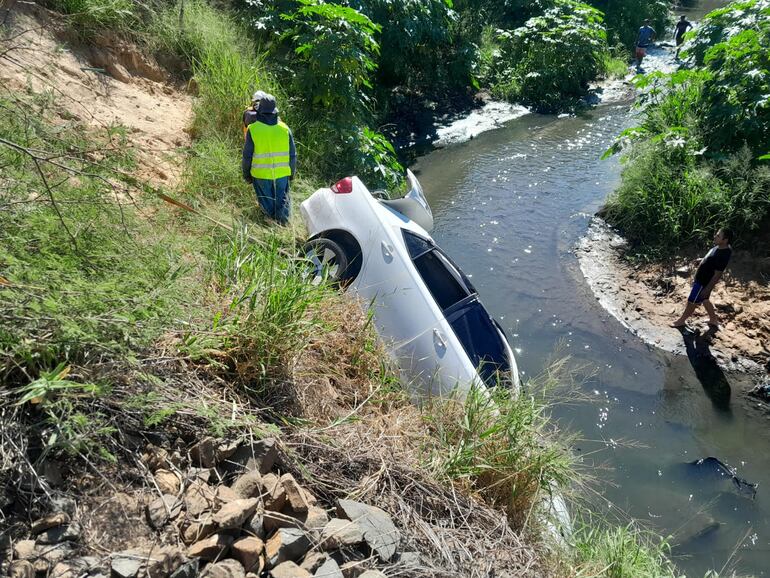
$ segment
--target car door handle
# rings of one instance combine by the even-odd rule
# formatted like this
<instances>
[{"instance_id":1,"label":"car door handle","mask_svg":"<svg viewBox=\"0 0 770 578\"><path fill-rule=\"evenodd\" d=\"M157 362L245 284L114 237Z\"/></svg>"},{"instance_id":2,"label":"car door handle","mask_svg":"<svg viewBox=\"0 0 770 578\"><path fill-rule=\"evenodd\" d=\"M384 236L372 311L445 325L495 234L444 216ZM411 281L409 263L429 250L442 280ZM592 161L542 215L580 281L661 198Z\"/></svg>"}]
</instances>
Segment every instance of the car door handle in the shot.
<instances>
[{"instance_id":1,"label":"car door handle","mask_svg":"<svg viewBox=\"0 0 770 578\"><path fill-rule=\"evenodd\" d=\"M393 259L393 254L394 248L389 244L382 240L381 247L383 257L386 263L390 263Z\"/></svg>"},{"instance_id":2,"label":"car door handle","mask_svg":"<svg viewBox=\"0 0 770 578\"><path fill-rule=\"evenodd\" d=\"M445 339L441 332L437 329L433 329L434 344L436 349L440 349L445 351L447 347L447 344Z\"/></svg>"}]
</instances>

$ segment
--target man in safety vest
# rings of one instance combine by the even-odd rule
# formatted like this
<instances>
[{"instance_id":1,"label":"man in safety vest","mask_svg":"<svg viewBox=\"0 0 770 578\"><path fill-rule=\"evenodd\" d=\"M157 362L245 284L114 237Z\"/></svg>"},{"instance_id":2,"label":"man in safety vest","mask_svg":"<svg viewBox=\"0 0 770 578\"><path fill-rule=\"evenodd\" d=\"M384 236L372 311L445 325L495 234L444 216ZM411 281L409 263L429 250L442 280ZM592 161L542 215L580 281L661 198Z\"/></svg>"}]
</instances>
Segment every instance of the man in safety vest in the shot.
<instances>
[{"instance_id":1,"label":"man in safety vest","mask_svg":"<svg viewBox=\"0 0 770 578\"><path fill-rule=\"evenodd\" d=\"M254 121L248 125L242 157L242 169L244 181L253 184L258 201L267 216L282 224L287 224L290 212L289 189L289 181L293 178L296 168L296 151L292 134L288 126L279 119L275 96L265 93L255 105L256 115Z\"/></svg>"}]
</instances>

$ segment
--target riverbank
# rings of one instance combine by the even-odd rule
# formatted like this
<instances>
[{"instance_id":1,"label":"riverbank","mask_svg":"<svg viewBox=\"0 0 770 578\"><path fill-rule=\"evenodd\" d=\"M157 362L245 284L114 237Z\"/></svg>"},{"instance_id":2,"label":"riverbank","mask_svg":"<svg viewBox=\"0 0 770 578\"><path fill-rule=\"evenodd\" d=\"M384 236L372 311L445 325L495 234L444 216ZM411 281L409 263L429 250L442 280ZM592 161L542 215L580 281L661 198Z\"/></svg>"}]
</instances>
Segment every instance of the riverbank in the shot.
<instances>
[{"instance_id":1,"label":"riverbank","mask_svg":"<svg viewBox=\"0 0 770 578\"><path fill-rule=\"evenodd\" d=\"M660 262L645 263L629 261L628 246L625 240L599 218L595 218L575 249L579 263L586 280L602 306L635 334L650 344L673 353L688 355L689 335L706 335L709 330L704 310L700 307L689 323L691 330L683 332L668 326L682 312L700 254L690 251ZM708 334L707 342L710 352L720 365L727 370L755 373L759 376L770 370L770 283L770 259L758 260L745 251L736 251L723 281L715 289L712 297L721 321L720 330Z\"/></svg>"}]
</instances>

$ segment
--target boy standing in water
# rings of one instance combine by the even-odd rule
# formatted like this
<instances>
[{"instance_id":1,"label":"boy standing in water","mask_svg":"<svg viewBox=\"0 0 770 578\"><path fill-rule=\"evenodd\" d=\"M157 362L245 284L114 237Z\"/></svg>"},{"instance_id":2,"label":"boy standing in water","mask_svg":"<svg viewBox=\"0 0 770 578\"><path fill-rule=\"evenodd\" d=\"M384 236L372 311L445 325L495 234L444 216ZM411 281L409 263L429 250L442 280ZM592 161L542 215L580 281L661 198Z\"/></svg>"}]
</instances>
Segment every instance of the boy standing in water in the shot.
<instances>
[{"instance_id":1,"label":"boy standing in water","mask_svg":"<svg viewBox=\"0 0 770 578\"><path fill-rule=\"evenodd\" d=\"M679 59L679 54L682 44L684 40L684 36L688 29L693 28L693 25L687 20L685 15L681 15L680 19L677 23L675 27L675 41L677 49L676 50L675 58Z\"/></svg>"},{"instance_id":2,"label":"boy standing in water","mask_svg":"<svg viewBox=\"0 0 770 578\"><path fill-rule=\"evenodd\" d=\"M693 286L684 311L680 317L672 323L672 327L679 328L684 328L687 320L694 312L698 304L702 304L709 316L709 327L718 328L718 319L714 307L709 298L713 288L720 279L729 262L732 251L730 245L734 236L729 229L721 228L714 237L715 244L701 261L695 275Z\"/></svg>"},{"instance_id":3,"label":"boy standing in water","mask_svg":"<svg viewBox=\"0 0 770 578\"><path fill-rule=\"evenodd\" d=\"M654 40L657 32L650 25L650 20L645 20L642 27L639 30L636 45L636 49L637 71L641 70L642 62L647 53L647 49Z\"/></svg>"}]
</instances>

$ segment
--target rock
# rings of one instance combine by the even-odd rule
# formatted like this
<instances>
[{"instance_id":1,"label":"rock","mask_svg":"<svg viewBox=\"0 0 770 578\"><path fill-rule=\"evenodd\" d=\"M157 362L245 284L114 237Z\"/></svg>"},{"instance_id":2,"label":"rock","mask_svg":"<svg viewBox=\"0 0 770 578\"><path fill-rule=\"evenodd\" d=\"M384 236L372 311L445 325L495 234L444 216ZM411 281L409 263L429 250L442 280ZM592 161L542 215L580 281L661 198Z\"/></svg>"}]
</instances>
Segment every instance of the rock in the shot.
<instances>
[{"instance_id":1,"label":"rock","mask_svg":"<svg viewBox=\"0 0 770 578\"><path fill-rule=\"evenodd\" d=\"M274 568L283 562L289 560L297 560L303 557L307 552L310 547L310 542L305 534L302 530L290 528L283 528L276 531L274 535L267 541L266 550L267 564L268 568Z\"/></svg>"},{"instance_id":2,"label":"rock","mask_svg":"<svg viewBox=\"0 0 770 578\"><path fill-rule=\"evenodd\" d=\"M385 574L378 570L372 569L373 570L368 570L360 574L358 578L388 578Z\"/></svg>"},{"instance_id":3,"label":"rock","mask_svg":"<svg viewBox=\"0 0 770 578\"><path fill-rule=\"evenodd\" d=\"M64 512L59 512L37 520L31 525L31 534L36 535L48 529L67 524L71 521L70 515Z\"/></svg>"},{"instance_id":4,"label":"rock","mask_svg":"<svg viewBox=\"0 0 770 578\"><path fill-rule=\"evenodd\" d=\"M420 552L409 551L400 553L397 559L397 562L400 566L408 568L415 568L421 566L421 561Z\"/></svg>"},{"instance_id":5,"label":"rock","mask_svg":"<svg viewBox=\"0 0 770 578\"><path fill-rule=\"evenodd\" d=\"M211 515L205 515L205 516L187 525L182 532L182 537L185 544L189 545L204 539L216 533L217 526Z\"/></svg>"},{"instance_id":6,"label":"rock","mask_svg":"<svg viewBox=\"0 0 770 578\"><path fill-rule=\"evenodd\" d=\"M303 519L279 512L265 511L263 515L263 524L265 532L269 534L273 531L280 528L293 528L304 529Z\"/></svg>"},{"instance_id":7,"label":"rock","mask_svg":"<svg viewBox=\"0 0 770 578\"><path fill-rule=\"evenodd\" d=\"M145 512L147 520L151 527L157 530L161 529L168 521L175 518L180 514L182 507L182 502L172 495L168 494L154 500L146 507Z\"/></svg>"},{"instance_id":8,"label":"rock","mask_svg":"<svg viewBox=\"0 0 770 578\"><path fill-rule=\"evenodd\" d=\"M36 540L36 544L42 544L46 545L55 544L65 541L75 541L79 540L82 530L80 525L76 522L70 524L51 528L39 534Z\"/></svg>"},{"instance_id":9,"label":"rock","mask_svg":"<svg viewBox=\"0 0 770 578\"><path fill-rule=\"evenodd\" d=\"M201 575L201 578L245 578L245 571L242 565L237 560L231 559L226 559L208 566Z\"/></svg>"},{"instance_id":10,"label":"rock","mask_svg":"<svg viewBox=\"0 0 770 578\"><path fill-rule=\"evenodd\" d=\"M213 520L221 529L238 528L251 516L254 514L259 504L259 500L255 498L249 499L237 499L222 506L218 512L213 516Z\"/></svg>"},{"instance_id":11,"label":"rock","mask_svg":"<svg viewBox=\"0 0 770 578\"><path fill-rule=\"evenodd\" d=\"M11 578L35 578L35 569L32 563L27 560L18 560L11 563L8 576Z\"/></svg>"},{"instance_id":12,"label":"rock","mask_svg":"<svg viewBox=\"0 0 770 578\"><path fill-rule=\"evenodd\" d=\"M111 555L111 578L134 578L138 576L140 571L147 561L148 556L146 552L134 549L130 549L117 553Z\"/></svg>"},{"instance_id":13,"label":"rock","mask_svg":"<svg viewBox=\"0 0 770 578\"><path fill-rule=\"evenodd\" d=\"M315 578L345 578L340 567L334 559L328 558L321 566L317 568L314 574Z\"/></svg>"},{"instance_id":14,"label":"rock","mask_svg":"<svg viewBox=\"0 0 770 578\"><path fill-rule=\"evenodd\" d=\"M268 474L263 477L263 488L266 494L264 501L265 510L280 511L286 503L287 499L285 490L278 477L273 474Z\"/></svg>"},{"instance_id":15,"label":"rock","mask_svg":"<svg viewBox=\"0 0 770 578\"><path fill-rule=\"evenodd\" d=\"M34 571L37 576L48 576L51 566L58 562L52 562L42 557L37 559L32 563ZM62 555L62 559L64 558Z\"/></svg>"},{"instance_id":16,"label":"rock","mask_svg":"<svg viewBox=\"0 0 770 578\"><path fill-rule=\"evenodd\" d=\"M367 569L362 561L357 560L353 560L345 563L340 566L340 569L342 573L344 578L359 578Z\"/></svg>"},{"instance_id":17,"label":"rock","mask_svg":"<svg viewBox=\"0 0 770 578\"><path fill-rule=\"evenodd\" d=\"M400 539L400 533L393 523L389 515L379 508L350 500L338 500L338 514L343 517L357 522L363 533L365 541L383 562L387 562L395 555Z\"/></svg>"},{"instance_id":18,"label":"rock","mask_svg":"<svg viewBox=\"0 0 770 578\"><path fill-rule=\"evenodd\" d=\"M14 558L18 560L29 560L36 557L35 544L35 540L22 540L15 543L13 549Z\"/></svg>"},{"instance_id":19,"label":"rock","mask_svg":"<svg viewBox=\"0 0 770 578\"><path fill-rule=\"evenodd\" d=\"M248 534L264 540L266 536L266 534L263 522L263 511L259 506L256 512L247 520L243 527L244 532Z\"/></svg>"},{"instance_id":20,"label":"rock","mask_svg":"<svg viewBox=\"0 0 770 578\"><path fill-rule=\"evenodd\" d=\"M263 483L261 474L258 471L254 470L246 473L239 477L232 486L232 490L237 494L239 498L251 498L260 496L262 492Z\"/></svg>"},{"instance_id":21,"label":"rock","mask_svg":"<svg viewBox=\"0 0 770 578\"><path fill-rule=\"evenodd\" d=\"M219 486L216 491L216 496L218 500L222 503L228 503L241 498L234 490L226 486Z\"/></svg>"},{"instance_id":22,"label":"rock","mask_svg":"<svg viewBox=\"0 0 770 578\"><path fill-rule=\"evenodd\" d=\"M214 490L207 484L203 482L193 482L187 489L185 493L184 500L187 513L192 516L199 516L204 512L213 508L216 500L216 495Z\"/></svg>"},{"instance_id":23,"label":"rock","mask_svg":"<svg viewBox=\"0 0 770 578\"><path fill-rule=\"evenodd\" d=\"M193 558L193 559L185 563L174 571L169 578L198 578L199 574L199 567L200 563L198 558Z\"/></svg>"},{"instance_id":24,"label":"rock","mask_svg":"<svg viewBox=\"0 0 770 578\"><path fill-rule=\"evenodd\" d=\"M51 499L51 504L53 508L56 512L64 512L68 514L71 518L74 517L77 509L77 504L75 500L69 497L65 496L58 496Z\"/></svg>"},{"instance_id":25,"label":"rock","mask_svg":"<svg viewBox=\"0 0 770 578\"><path fill-rule=\"evenodd\" d=\"M272 468L277 458L277 446L275 438L267 438L256 442L245 444L241 446L221 464L220 468L226 473L230 473L242 471L257 471L261 474L267 474Z\"/></svg>"},{"instance_id":26,"label":"rock","mask_svg":"<svg viewBox=\"0 0 770 578\"><path fill-rule=\"evenodd\" d=\"M150 471L154 471L166 465L168 460L168 452L164 449L155 446L151 444L148 445L143 454L141 460L147 467Z\"/></svg>"},{"instance_id":27,"label":"rock","mask_svg":"<svg viewBox=\"0 0 770 578\"><path fill-rule=\"evenodd\" d=\"M292 561L286 561L271 570L270 575L274 578L312 578L312 575Z\"/></svg>"},{"instance_id":28,"label":"rock","mask_svg":"<svg viewBox=\"0 0 770 578\"><path fill-rule=\"evenodd\" d=\"M183 551L179 548L175 546L170 545L154 549L151 551L146 563L146 574L151 578L165 578L185 563L187 559Z\"/></svg>"},{"instance_id":29,"label":"rock","mask_svg":"<svg viewBox=\"0 0 770 578\"><path fill-rule=\"evenodd\" d=\"M263 541L256 537L246 537L235 541L232 545L231 550L231 556L241 564L247 572L253 572L260 574L263 569L260 564L265 546Z\"/></svg>"},{"instance_id":30,"label":"rock","mask_svg":"<svg viewBox=\"0 0 770 578\"><path fill-rule=\"evenodd\" d=\"M116 62L108 62L104 67L108 74L109 74L114 78L119 81L127 84L131 82L131 76L124 66Z\"/></svg>"},{"instance_id":31,"label":"rock","mask_svg":"<svg viewBox=\"0 0 770 578\"><path fill-rule=\"evenodd\" d=\"M303 490L291 474L284 474L280 479L282 485L288 502L292 510L297 513L307 512L309 505L305 497Z\"/></svg>"},{"instance_id":32,"label":"rock","mask_svg":"<svg viewBox=\"0 0 770 578\"><path fill-rule=\"evenodd\" d=\"M320 532L326 525L329 521L329 517L327 513L324 509L317 506L310 506L310 507L304 520L304 523L307 529Z\"/></svg>"},{"instance_id":33,"label":"rock","mask_svg":"<svg viewBox=\"0 0 770 578\"><path fill-rule=\"evenodd\" d=\"M38 559L34 563L41 562L41 567L45 566L47 572L47 570L49 565L53 565L66 559L72 557L75 547L69 542L64 541L50 546L38 546L36 552Z\"/></svg>"},{"instance_id":34,"label":"rock","mask_svg":"<svg viewBox=\"0 0 770 578\"><path fill-rule=\"evenodd\" d=\"M91 555L86 557L74 558L66 561L57 563L51 571L51 578L79 578L83 576L91 575L99 570L100 563L100 559Z\"/></svg>"},{"instance_id":35,"label":"rock","mask_svg":"<svg viewBox=\"0 0 770 578\"><path fill-rule=\"evenodd\" d=\"M190 449L190 454L192 461L204 468L211 468L215 466L217 461L216 448L216 441L211 437L206 437L201 440Z\"/></svg>"},{"instance_id":36,"label":"rock","mask_svg":"<svg viewBox=\"0 0 770 578\"><path fill-rule=\"evenodd\" d=\"M316 572L329 558L325 554L320 552L310 551L304 558L300 566L311 574Z\"/></svg>"},{"instance_id":37,"label":"rock","mask_svg":"<svg viewBox=\"0 0 770 578\"><path fill-rule=\"evenodd\" d=\"M159 469L154 474L155 483L162 494L174 495L175 497L179 493L181 486L181 481L177 475L169 470Z\"/></svg>"},{"instance_id":38,"label":"rock","mask_svg":"<svg viewBox=\"0 0 770 578\"><path fill-rule=\"evenodd\" d=\"M321 546L326 550L336 549L346 547L354 546L363 542L364 540L363 532L356 522L336 518L329 521L322 531L321 538Z\"/></svg>"},{"instance_id":39,"label":"rock","mask_svg":"<svg viewBox=\"0 0 770 578\"><path fill-rule=\"evenodd\" d=\"M188 548L187 556L194 557L198 557L210 561L221 557L229 548L233 541L233 537L225 534L218 533L197 542Z\"/></svg>"},{"instance_id":40,"label":"rock","mask_svg":"<svg viewBox=\"0 0 770 578\"><path fill-rule=\"evenodd\" d=\"M265 511L263 515L263 523L265 531L268 533L278 528L288 528L290 527L308 530L319 535L330 519L323 509L312 505L308 512L296 514L281 512ZM292 511L287 505L284 510Z\"/></svg>"}]
</instances>

